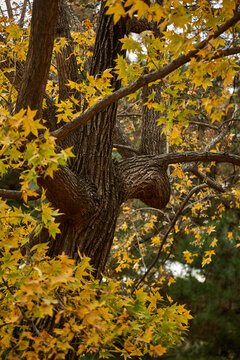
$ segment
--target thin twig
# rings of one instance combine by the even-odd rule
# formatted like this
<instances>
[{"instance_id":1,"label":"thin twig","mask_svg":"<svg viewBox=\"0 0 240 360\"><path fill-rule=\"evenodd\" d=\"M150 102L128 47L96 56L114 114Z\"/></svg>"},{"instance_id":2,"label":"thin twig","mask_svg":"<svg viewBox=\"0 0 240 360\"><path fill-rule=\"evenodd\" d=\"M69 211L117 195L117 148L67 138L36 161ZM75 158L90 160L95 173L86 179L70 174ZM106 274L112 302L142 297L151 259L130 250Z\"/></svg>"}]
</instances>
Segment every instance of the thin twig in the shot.
<instances>
[{"instance_id":1,"label":"thin twig","mask_svg":"<svg viewBox=\"0 0 240 360\"><path fill-rule=\"evenodd\" d=\"M191 169L191 171L192 173L203 181L210 187L219 192L224 193L225 191L225 189L218 183L212 179L210 179L207 175L200 171L196 168Z\"/></svg>"},{"instance_id":2,"label":"thin twig","mask_svg":"<svg viewBox=\"0 0 240 360\"><path fill-rule=\"evenodd\" d=\"M46 339L42 336L40 332L37 328L33 321L33 320L28 318L23 311L23 310L16 302L15 304L20 311L24 319L28 322L29 326L31 326L38 336L42 338L44 341L45 346L46 344ZM14 294L12 290L9 286L7 281L2 277L2 279L3 283L7 289L10 293L10 294L14 296Z\"/></svg>"},{"instance_id":3,"label":"thin twig","mask_svg":"<svg viewBox=\"0 0 240 360\"><path fill-rule=\"evenodd\" d=\"M178 219L185 207L188 202L192 196L193 194L207 186L206 184L202 184L193 188L189 193L181 205L179 209L173 219L167 231L164 236L163 240L162 241L156 257L152 264L141 278L134 287L132 291L132 295L135 290L136 290L146 277L156 264L160 258L161 252L169 234L175 225Z\"/></svg>"},{"instance_id":4,"label":"thin twig","mask_svg":"<svg viewBox=\"0 0 240 360\"><path fill-rule=\"evenodd\" d=\"M134 148L133 148L130 146L119 144L113 144L113 147L116 148L127 150L128 150L135 153L139 155L141 154L140 151Z\"/></svg>"},{"instance_id":5,"label":"thin twig","mask_svg":"<svg viewBox=\"0 0 240 360\"><path fill-rule=\"evenodd\" d=\"M119 113L118 115L117 113L117 118L122 117L128 117L135 116L140 117L143 115L140 113Z\"/></svg>"}]
</instances>

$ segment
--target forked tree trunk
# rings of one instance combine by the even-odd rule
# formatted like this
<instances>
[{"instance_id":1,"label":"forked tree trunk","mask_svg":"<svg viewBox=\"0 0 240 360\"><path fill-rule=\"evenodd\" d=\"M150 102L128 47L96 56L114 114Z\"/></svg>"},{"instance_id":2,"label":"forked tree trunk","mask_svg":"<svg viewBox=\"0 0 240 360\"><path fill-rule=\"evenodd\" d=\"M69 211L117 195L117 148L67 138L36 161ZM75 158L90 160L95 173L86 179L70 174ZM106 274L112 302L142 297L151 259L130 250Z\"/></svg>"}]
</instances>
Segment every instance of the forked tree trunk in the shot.
<instances>
[{"instance_id":1,"label":"forked tree trunk","mask_svg":"<svg viewBox=\"0 0 240 360\"><path fill-rule=\"evenodd\" d=\"M150 206L161 208L165 206L169 199L170 189L165 167L153 162L135 158L126 159L119 163L113 163L112 156L113 136L116 119L117 103L113 103L103 111L88 121L88 123L76 131L71 137L74 147L74 152L76 156L69 166L60 168L54 175L53 179L49 177L43 177L39 179L39 185L45 188L48 200L65 215L59 217L61 232L55 240L49 239L46 231L41 234L40 241L49 241L49 255L53 256L64 253L79 262L80 254L89 256L96 271L95 276L99 279L104 270L113 239L117 219L122 202L130 198L139 198ZM44 7L45 11L51 4L52 12L48 19L40 0L34 0L32 27L30 39L29 51L21 84L17 103L19 108L29 106L40 111L46 83L46 74L49 70L54 34L53 26L49 28L50 35L35 32L43 20L46 24L56 13L57 0L44 0ZM111 16L106 16L103 5L99 17L99 22L91 68L91 75L96 76L106 69L115 67L114 61L121 52L121 44L119 40L125 35L127 19L123 19L114 25ZM73 56L69 57L71 48L67 47L57 58L60 93L62 99L66 99L68 89L65 85L67 77L73 81L77 81L76 62ZM27 73L34 64L39 48L38 44L46 44L44 51L45 58L39 64L39 73L44 75L43 83L34 96L26 96L30 91L31 84L40 80L36 70L30 78ZM61 17L58 22L58 28L69 40L69 47L71 40L64 13L64 0L59 0L59 13ZM117 90L120 85L113 73L112 87ZM50 118L47 125L52 128L54 119ZM69 67L65 66L65 60L70 62ZM65 146L69 141L65 141L59 145Z\"/></svg>"}]
</instances>

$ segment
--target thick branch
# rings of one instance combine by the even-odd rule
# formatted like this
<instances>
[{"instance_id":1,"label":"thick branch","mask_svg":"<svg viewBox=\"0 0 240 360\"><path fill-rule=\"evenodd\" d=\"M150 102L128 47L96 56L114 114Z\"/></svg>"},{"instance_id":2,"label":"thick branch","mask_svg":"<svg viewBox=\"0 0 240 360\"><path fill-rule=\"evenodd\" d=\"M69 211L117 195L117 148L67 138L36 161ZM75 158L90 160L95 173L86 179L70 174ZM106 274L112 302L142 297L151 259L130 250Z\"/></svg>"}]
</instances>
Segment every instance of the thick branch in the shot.
<instances>
[{"instance_id":1,"label":"thick branch","mask_svg":"<svg viewBox=\"0 0 240 360\"><path fill-rule=\"evenodd\" d=\"M148 161L154 164L162 165L166 167L171 164L179 163L200 162L223 162L230 163L234 165L240 166L240 156L233 154L229 154L225 152L201 152L187 151L189 152L177 153L171 153L159 155L145 155L134 158L124 160L119 162L118 165L120 167L125 166L129 167L134 165L136 163L142 164Z\"/></svg>"},{"instance_id":2,"label":"thick branch","mask_svg":"<svg viewBox=\"0 0 240 360\"><path fill-rule=\"evenodd\" d=\"M98 204L99 200L97 192L95 186L85 179L76 176L68 167L62 167L55 171L53 178L46 176L45 178L41 177L38 182L40 186L46 189L46 195L49 201L62 213L69 216L84 215L88 214L95 210Z\"/></svg>"},{"instance_id":3,"label":"thick branch","mask_svg":"<svg viewBox=\"0 0 240 360\"><path fill-rule=\"evenodd\" d=\"M202 41L196 46L194 50L189 51L187 55L181 55L176 59L169 64L158 70L149 74L144 75L132 84L122 88L107 96L103 99L91 107L73 120L52 133L58 140L65 138L70 133L84 124L95 115L104 110L108 106L126 96L135 92L139 89L148 84L155 81L162 79L183 65L189 62L191 58L195 57L199 50L203 49L207 45L211 39L216 38L233 26L240 20L240 12L236 12L233 17L229 19L226 23L222 25L214 32L209 35L206 39Z\"/></svg>"},{"instance_id":4,"label":"thick branch","mask_svg":"<svg viewBox=\"0 0 240 360\"><path fill-rule=\"evenodd\" d=\"M158 161L163 161L163 163L167 165L177 163L200 162L224 162L231 163L234 165L240 166L240 156L238 155L233 154L229 154L225 152L196 152L188 151L190 152L180 153L171 153L163 155L158 156Z\"/></svg>"},{"instance_id":5,"label":"thick branch","mask_svg":"<svg viewBox=\"0 0 240 360\"><path fill-rule=\"evenodd\" d=\"M145 155L122 160L116 166L123 188L122 193L123 201L132 198L138 198L148 205L155 208L161 209L169 202L170 190L169 180L166 171L167 166L171 164L178 163L205 162L225 162L240 166L240 156L223 152L214 153L212 152L186 152L184 153L172 153L161 155ZM209 186L213 187L218 191L223 192L223 188L215 182L205 177L204 174L198 174Z\"/></svg>"},{"instance_id":6,"label":"thick branch","mask_svg":"<svg viewBox=\"0 0 240 360\"><path fill-rule=\"evenodd\" d=\"M170 195L170 185L165 166L160 163L155 161L154 158L150 159L146 159L147 157L142 156L121 161L117 165L119 176L121 180L123 188L123 201L133 198L139 199L149 206L159 209L163 208L168 203Z\"/></svg>"}]
</instances>

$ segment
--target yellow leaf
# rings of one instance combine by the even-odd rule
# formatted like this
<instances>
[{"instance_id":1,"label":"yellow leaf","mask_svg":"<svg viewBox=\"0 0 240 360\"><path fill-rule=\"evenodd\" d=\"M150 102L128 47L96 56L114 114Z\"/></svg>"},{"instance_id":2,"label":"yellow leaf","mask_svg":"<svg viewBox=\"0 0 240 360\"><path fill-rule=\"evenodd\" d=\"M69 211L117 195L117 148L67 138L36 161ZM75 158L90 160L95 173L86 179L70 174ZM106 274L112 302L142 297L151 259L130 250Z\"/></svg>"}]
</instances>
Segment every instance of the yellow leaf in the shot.
<instances>
[{"instance_id":1,"label":"yellow leaf","mask_svg":"<svg viewBox=\"0 0 240 360\"><path fill-rule=\"evenodd\" d=\"M214 238L210 245L210 247L215 247L218 241L216 238Z\"/></svg>"},{"instance_id":2,"label":"yellow leaf","mask_svg":"<svg viewBox=\"0 0 240 360\"><path fill-rule=\"evenodd\" d=\"M167 348L161 346L163 345L160 344L156 346L150 345L150 347L151 355L156 356L156 355L158 356L162 356L167 350Z\"/></svg>"},{"instance_id":3,"label":"yellow leaf","mask_svg":"<svg viewBox=\"0 0 240 360\"><path fill-rule=\"evenodd\" d=\"M120 0L116 0L113 5L110 6L106 12L107 15L113 15L113 20L115 24L118 22L121 17L125 15L125 11Z\"/></svg>"},{"instance_id":4,"label":"yellow leaf","mask_svg":"<svg viewBox=\"0 0 240 360\"><path fill-rule=\"evenodd\" d=\"M167 285L170 286L172 284L176 282L174 278L172 277L170 277Z\"/></svg>"}]
</instances>

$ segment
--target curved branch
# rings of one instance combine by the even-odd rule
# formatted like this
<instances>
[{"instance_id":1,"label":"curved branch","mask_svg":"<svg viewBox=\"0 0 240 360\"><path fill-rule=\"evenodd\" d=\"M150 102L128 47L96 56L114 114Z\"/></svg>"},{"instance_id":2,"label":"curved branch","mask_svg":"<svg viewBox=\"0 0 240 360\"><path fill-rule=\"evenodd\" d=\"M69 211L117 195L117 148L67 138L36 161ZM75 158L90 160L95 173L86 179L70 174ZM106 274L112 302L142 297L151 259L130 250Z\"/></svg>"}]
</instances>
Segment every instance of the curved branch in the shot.
<instances>
[{"instance_id":1,"label":"curved branch","mask_svg":"<svg viewBox=\"0 0 240 360\"><path fill-rule=\"evenodd\" d=\"M183 65L189 62L192 58L196 56L199 50L203 49L209 42L211 39L215 39L231 27L235 25L240 19L240 12L236 12L233 17L228 20L225 24L219 26L218 30L208 35L208 37L197 45L194 50L189 51L187 55L181 55L176 59L171 62L171 63L156 71L142 76L136 81L134 83L122 88L107 96L94 105L71 121L72 122L67 123L60 128L51 133L58 141L64 138L73 131L83 125L87 123L87 121L97 114L105 109L111 104L118 101L122 98L135 92L144 86L152 82L162 79Z\"/></svg>"},{"instance_id":2,"label":"curved branch","mask_svg":"<svg viewBox=\"0 0 240 360\"><path fill-rule=\"evenodd\" d=\"M165 207L169 200L170 194L170 186L168 177L166 171L168 165L178 163L207 162L225 162L240 166L240 156L223 152L193 152L180 153L171 153L160 155L144 155L125 159L117 163L116 167L122 186L122 201L132 198L138 198L148 205L158 209ZM199 173L194 175L196 175L201 177L203 181L216 190L222 192L224 189L214 181L205 177L204 174Z\"/></svg>"},{"instance_id":3,"label":"curved branch","mask_svg":"<svg viewBox=\"0 0 240 360\"><path fill-rule=\"evenodd\" d=\"M118 174L121 180L122 188L122 195L123 201L134 198L139 199L149 206L157 209L161 209L165 207L169 200L170 194L170 185L166 170L166 166L154 160L154 158L150 159L147 157L142 156L121 161L117 165Z\"/></svg>"},{"instance_id":4,"label":"curved branch","mask_svg":"<svg viewBox=\"0 0 240 360\"><path fill-rule=\"evenodd\" d=\"M67 167L62 167L55 171L52 178L49 176L39 178L38 183L41 186L46 190L46 195L48 199L60 212L72 217L78 215L85 215L95 211L99 203L99 197L97 192L96 187L87 180L77 176Z\"/></svg>"}]
</instances>

